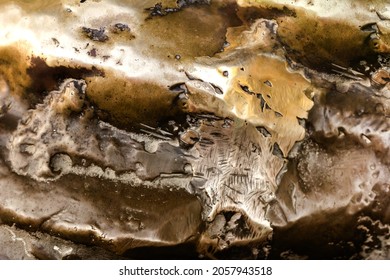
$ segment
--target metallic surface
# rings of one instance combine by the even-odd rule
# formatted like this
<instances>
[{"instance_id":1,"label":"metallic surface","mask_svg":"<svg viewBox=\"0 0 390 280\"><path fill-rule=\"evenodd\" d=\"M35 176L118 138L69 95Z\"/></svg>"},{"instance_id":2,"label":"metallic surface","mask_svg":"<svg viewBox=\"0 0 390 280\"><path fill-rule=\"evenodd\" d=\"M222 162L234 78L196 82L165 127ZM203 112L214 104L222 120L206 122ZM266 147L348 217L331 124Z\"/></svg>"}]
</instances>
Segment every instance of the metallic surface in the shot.
<instances>
[{"instance_id":1,"label":"metallic surface","mask_svg":"<svg viewBox=\"0 0 390 280\"><path fill-rule=\"evenodd\" d=\"M1 257L14 259L29 258L90 258L96 249L100 258L147 258L172 256L222 258L389 258L390 189L389 174L389 93L390 11L384 1L216 1L100 1L0 1L0 223ZM43 235L45 242L38 242L34 234Z\"/></svg>"}]
</instances>

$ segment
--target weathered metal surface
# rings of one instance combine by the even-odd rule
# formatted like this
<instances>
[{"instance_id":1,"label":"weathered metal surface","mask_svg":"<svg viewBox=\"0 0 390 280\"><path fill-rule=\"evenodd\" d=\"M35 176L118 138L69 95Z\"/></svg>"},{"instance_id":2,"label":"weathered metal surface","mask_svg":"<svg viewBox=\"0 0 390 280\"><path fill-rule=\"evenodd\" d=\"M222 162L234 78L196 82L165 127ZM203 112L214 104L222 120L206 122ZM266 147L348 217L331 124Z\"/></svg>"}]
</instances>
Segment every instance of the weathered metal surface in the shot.
<instances>
[{"instance_id":1,"label":"weathered metal surface","mask_svg":"<svg viewBox=\"0 0 390 280\"><path fill-rule=\"evenodd\" d=\"M90 258L88 248L101 250L101 258L110 258L115 254L135 258L143 247L157 255L166 246L173 246L171 252L189 250L183 255L230 258L388 258L389 226L389 107L388 94L389 12L383 2L281 1L119 1L64 1L1 1L0 34L0 220L4 225L1 229L4 258ZM57 237L40 243L37 251L36 240L28 234L35 231ZM55 242L73 250L81 253L60 254L49 248ZM9 241L8 233L25 241L23 247ZM71 241L88 245L80 248ZM339 18L347 8L348 17Z\"/></svg>"}]
</instances>

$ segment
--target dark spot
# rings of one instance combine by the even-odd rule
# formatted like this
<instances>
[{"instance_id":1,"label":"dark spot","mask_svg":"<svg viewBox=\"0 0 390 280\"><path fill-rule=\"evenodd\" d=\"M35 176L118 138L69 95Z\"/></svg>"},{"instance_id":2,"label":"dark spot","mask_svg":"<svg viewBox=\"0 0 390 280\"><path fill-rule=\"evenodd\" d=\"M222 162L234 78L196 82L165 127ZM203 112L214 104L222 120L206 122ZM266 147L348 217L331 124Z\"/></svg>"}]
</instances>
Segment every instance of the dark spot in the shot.
<instances>
[{"instance_id":1,"label":"dark spot","mask_svg":"<svg viewBox=\"0 0 390 280\"><path fill-rule=\"evenodd\" d=\"M161 16L165 15L165 11L164 11L161 3L156 3L154 7L147 8L144 10L150 11L150 16Z\"/></svg>"},{"instance_id":2,"label":"dark spot","mask_svg":"<svg viewBox=\"0 0 390 280\"><path fill-rule=\"evenodd\" d=\"M305 120L305 119L297 117L297 118L299 125L305 128L306 121Z\"/></svg>"},{"instance_id":3,"label":"dark spot","mask_svg":"<svg viewBox=\"0 0 390 280\"><path fill-rule=\"evenodd\" d=\"M130 27L128 25L120 23L118 23L114 25L115 31L121 31L119 32L127 31L129 32L130 31Z\"/></svg>"},{"instance_id":4,"label":"dark spot","mask_svg":"<svg viewBox=\"0 0 390 280\"><path fill-rule=\"evenodd\" d=\"M229 72L227 71L223 71L223 75L224 77L228 77L229 76Z\"/></svg>"},{"instance_id":5,"label":"dark spot","mask_svg":"<svg viewBox=\"0 0 390 280\"><path fill-rule=\"evenodd\" d=\"M94 47L93 49L87 52L88 55L94 57L98 56L97 55L97 51Z\"/></svg>"},{"instance_id":6,"label":"dark spot","mask_svg":"<svg viewBox=\"0 0 390 280\"><path fill-rule=\"evenodd\" d=\"M378 31L378 27L377 27L376 23L370 23L366 24L360 27L361 30L365 32L376 32Z\"/></svg>"},{"instance_id":7,"label":"dark spot","mask_svg":"<svg viewBox=\"0 0 390 280\"><path fill-rule=\"evenodd\" d=\"M280 158L284 158L283 153L280 148L278 144L276 143L274 143L272 151L272 154Z\"/></svg>"},{"instance_id":8,"label":"dark spot","mask_svg":"<svg viewBox=\"0 0 390 280\"><path fill-rule=\"evenodd\" d=\"M267 80L263 83L266 85L270 87L272 87L273 86L271 82L268 80Z\"/></svg>"},{"instance_id":9,"label":"dark spot","mask_svg":"<svg viewBox=\"0 0 390 280\"><path fill-rule=\"evenodd\" d=\"M94 41L104 42L108 40L109 39L107 35L105 34L105 30L104 28L96 29L84 27L83 26L82 30L88 37L89 38Z\"/></svg>"},{"instance_id":10,"label":"dark spot","mask_svg":"<svg viewBox=\"0 0 390 280\"><path fill-rule=\"evenodd\" d=\"M156 16L164 16L170 13L176 12L180 10L177 8L167 8L169 7L164 8L162 5L162 3L156 3L154 7L147 8L144 10L149 11L150 11L149 16L149 18Z\"/></svg>"},{"instance_id":11,"label":"dark spot","mask_svg":"<svg viewBox=\"0 0 390 280\"><path fill-rule=\"evenodd\" d=\"M208 4L209 4L210 0L177 0L177 5L180 9L184 7L197 4L197 5Z\"/></svg>"},{"instance_id":12,"label":"dark spot","mask_svg":"<svg viewBox=\"0 0 390 280\"><path fill-rule=\"evenodd\" d=\"M59 82L67 78L84 79L88 77L97 76L104 76L104 72L100 70L95 67L89 68L74 68L62 66L52 67L48 66L45 60L39 57L33 57L31 60L31 67L27 68L27 73L31 78L33 82L29 89L29 91L35 94L33 99L38 102L41 97L36 95L37 93L42 94L54 90L58 87ZM46 79L42 79L43 76Z\"/></svg>"},{"instance_id":13,"label":"dark spot","mask_svg":"<svg viewBox=\"0 0 390 280\"><path fill-rule=\"evenodd\" d=\"M179 0L177 1L176 2L176 7L163 7L162 3L161 2L157 3L152 7L147 8L144 10L149 11L149 20L151 17L160 16L164 16L170 13L175 13L188 6L197 4L198 5L205 4L209 4L209 0Z\"/></svg>"},{"instance_id":14,"label":"dark spot","mask_svg":"<svg viewBox=\"0 0 390 280\"><path fill-rule=\"evenodd\" d=\"M250 94L251 95L255 95L255 93L251 91L250 91L248 86L239 84L240 88L246 93Z\"/></svg>"},{"instance_id":15,"label":"dark spot","mask_svg":"<svg viewBox=\"0 0 390 280\"><path fill-rule=\"evenodd\" d=\"M213 145L214 143L211 139L205 138L201 138L200 141L200 143L207 145Z\"/></svg>"},{"instance_id":16,"label":"dark spot","mask_svg":"<svg viewBox=\"0 0 390 280\"><path fill-rule=\"evenodd\" d=\"M390 78L388 77L382 77L382 80L386 82L386 83L390 82Z\"/></svg>"},{"instance_id":17,"label":"dark spot","mask_svg":"<svg viewBox=\"0 0 390 280\"><path fill-rule=\"evenodd\" d=\"M292 17L297 17L297 15L295 11L296 10L289 9L288 7L284 6L283 7L283 11L284 15L286 15Z\"/></svg>"},{"instance_id":18,"label":"dark spot","mask_svg":"<svg viewBox=\"0 0 390 280\"><path fill-rule=\"evenodd\" d=\"M60 43L59 42L56 38L52 38L53 43L57 46L59 46Z\"/></svg>"},{"instance_id":19,"label":"dark spot","mask_svg":"<svg viewBox=\"0 0 390 280\"><path fill-rule=\"evenodd\" d=\"M80 0L80 3L82 3L86 2L86 0Z\"/></svg>"},{"instance_id":20,"label":"dark spot","mask_svg":"<svg viewBox=\"0 0 390 280\"><path fill-rule=\"evenodd\" d=\"M209 134L217 138L222 138L223 135L219 132L212 132Z\"/></svg>"},{"instance_id":21,"label":"dark spot","mask_svg":"<svg viewBox=\"0 0 390 280\"><path fill-rule=\"evenodd\" d=\"M187 87L186 87L185 83L178 83L176 84L175 84L169 87L169 90L174 92L177 93L187 93L188 91Z\"/></svg>"},{"instance_id":22,"label":"dark spot","mask_svg":"<svg viewBox=\"0 0 390 280\"><path fill-rule=\"evenodd\" d=\"M9 109L10 108L5 108L5 110L3 105L1 109L0 107L0 113L1 123L2 129L6 129L12 131L14 131L17 127L19 122L19 118L12 114L7 114L7 112Z\"/></svg>"},{"instance_id":23,"label":"dark spot","mask_svg":"<svg viewBox=\"0 0 390 280\"><path fill-rule=\"evenodd\" d=\"M269 110L269 107L266 102L262 96L262 94L257 94L256 96L259 100L260 98L260 107L262 112L265 110L263 109L268 107Z\"/></svg>"},{"instance_id":24,"label":"dark spot","mask_svg":"<svg viewBox=\"0 0 390 280\"><path fill-rule=\"evenodd\" d=\"M265 137L269 137L273 136L271 134L265 127L261 126L260 127L256 127L257 130Z\"/></svg>"},{"instance_id":25,"label":"dark spot","mask_svg":"<svg viewBox=\"0 0 390 280\"><path fill-rule=\"evenodd\" d=\"M217 94L222 95L223 93L222 89L219 87L213 84L210 85L214 88L214 89Z\"/></svg>"}]
</instances>

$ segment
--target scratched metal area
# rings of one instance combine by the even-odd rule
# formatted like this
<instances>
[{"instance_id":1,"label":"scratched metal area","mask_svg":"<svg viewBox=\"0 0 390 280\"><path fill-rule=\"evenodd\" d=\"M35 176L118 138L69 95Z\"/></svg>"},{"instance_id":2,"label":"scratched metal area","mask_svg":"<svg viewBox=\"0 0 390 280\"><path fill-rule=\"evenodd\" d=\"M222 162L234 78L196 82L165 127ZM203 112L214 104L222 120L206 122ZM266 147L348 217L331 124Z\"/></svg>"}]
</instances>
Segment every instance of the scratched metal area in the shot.
<instances>
[{"instance_id":1,"label":"scratched metal area","mask_svg":"<svg viewBox=\"0 0 390 280\"><path fill-rule=\"evenodd\" d=\"M220 0L109 0L74 0L18 1L0 0L0 259L200 259L390 259L390 7L386 1Z\"/></svg>"}]
</instances>

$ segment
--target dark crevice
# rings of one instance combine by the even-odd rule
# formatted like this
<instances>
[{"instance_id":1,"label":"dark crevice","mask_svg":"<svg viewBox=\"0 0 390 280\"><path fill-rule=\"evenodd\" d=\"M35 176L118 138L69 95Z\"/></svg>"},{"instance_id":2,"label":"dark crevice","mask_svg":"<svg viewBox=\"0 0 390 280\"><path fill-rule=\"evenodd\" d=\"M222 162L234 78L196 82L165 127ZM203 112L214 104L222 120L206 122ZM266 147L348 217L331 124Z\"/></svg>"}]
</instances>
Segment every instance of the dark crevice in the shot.
<instances>
[{"instance_id":1,"label":"dark crevice","mask_svg":"<svg viewBox=\"0 0 390 280\"><path fill-rule=\"evenodd\" d=\"M176 2L176 7L164 7L161 2L155 4L153 7L145 8L146 9L144 10L149 12L148 20L149 19L153 17L160 17L168 15L168 14L178 12L184 8L193 5L201 5L210 4L210 0L179 0L177 1Z\"/></svg>"},{"instance_id":2,"label":"dark crevice","mask_svg":"<svg viewBox=\"0 0 390 280\"><path fill-rule=\"evenodd\" d=\"M33 57L31 60L31 66L27 70L27 74L31 77L32 83L30 87L26 92L32 92L34 95L26 97L31 99L31 103L35 104L38 102L42 102L44 97L49 92L57 89L59 84L64 80L68 78L79 79L84 79L88 77L100 76L104 78L104 71L100 70L93 66L89 69L84 67L74 68L63 66L58 66L52 67L48 65L45 60L39 57ZM46 77L43 80L42 77Z\"/></svg>"},{"instance_id":3,"label":"dark crevice","mask_svg":"<svg viewBox=\"0 0 390 280\"><path fill-rule=\"evenodd\" d=\"M109 38L105 33L105 28L94 29L92 28L83 27L82 30L85 35L90 39L94 41L103 42L107 41Z\"/></svg>"}]
</instances>

